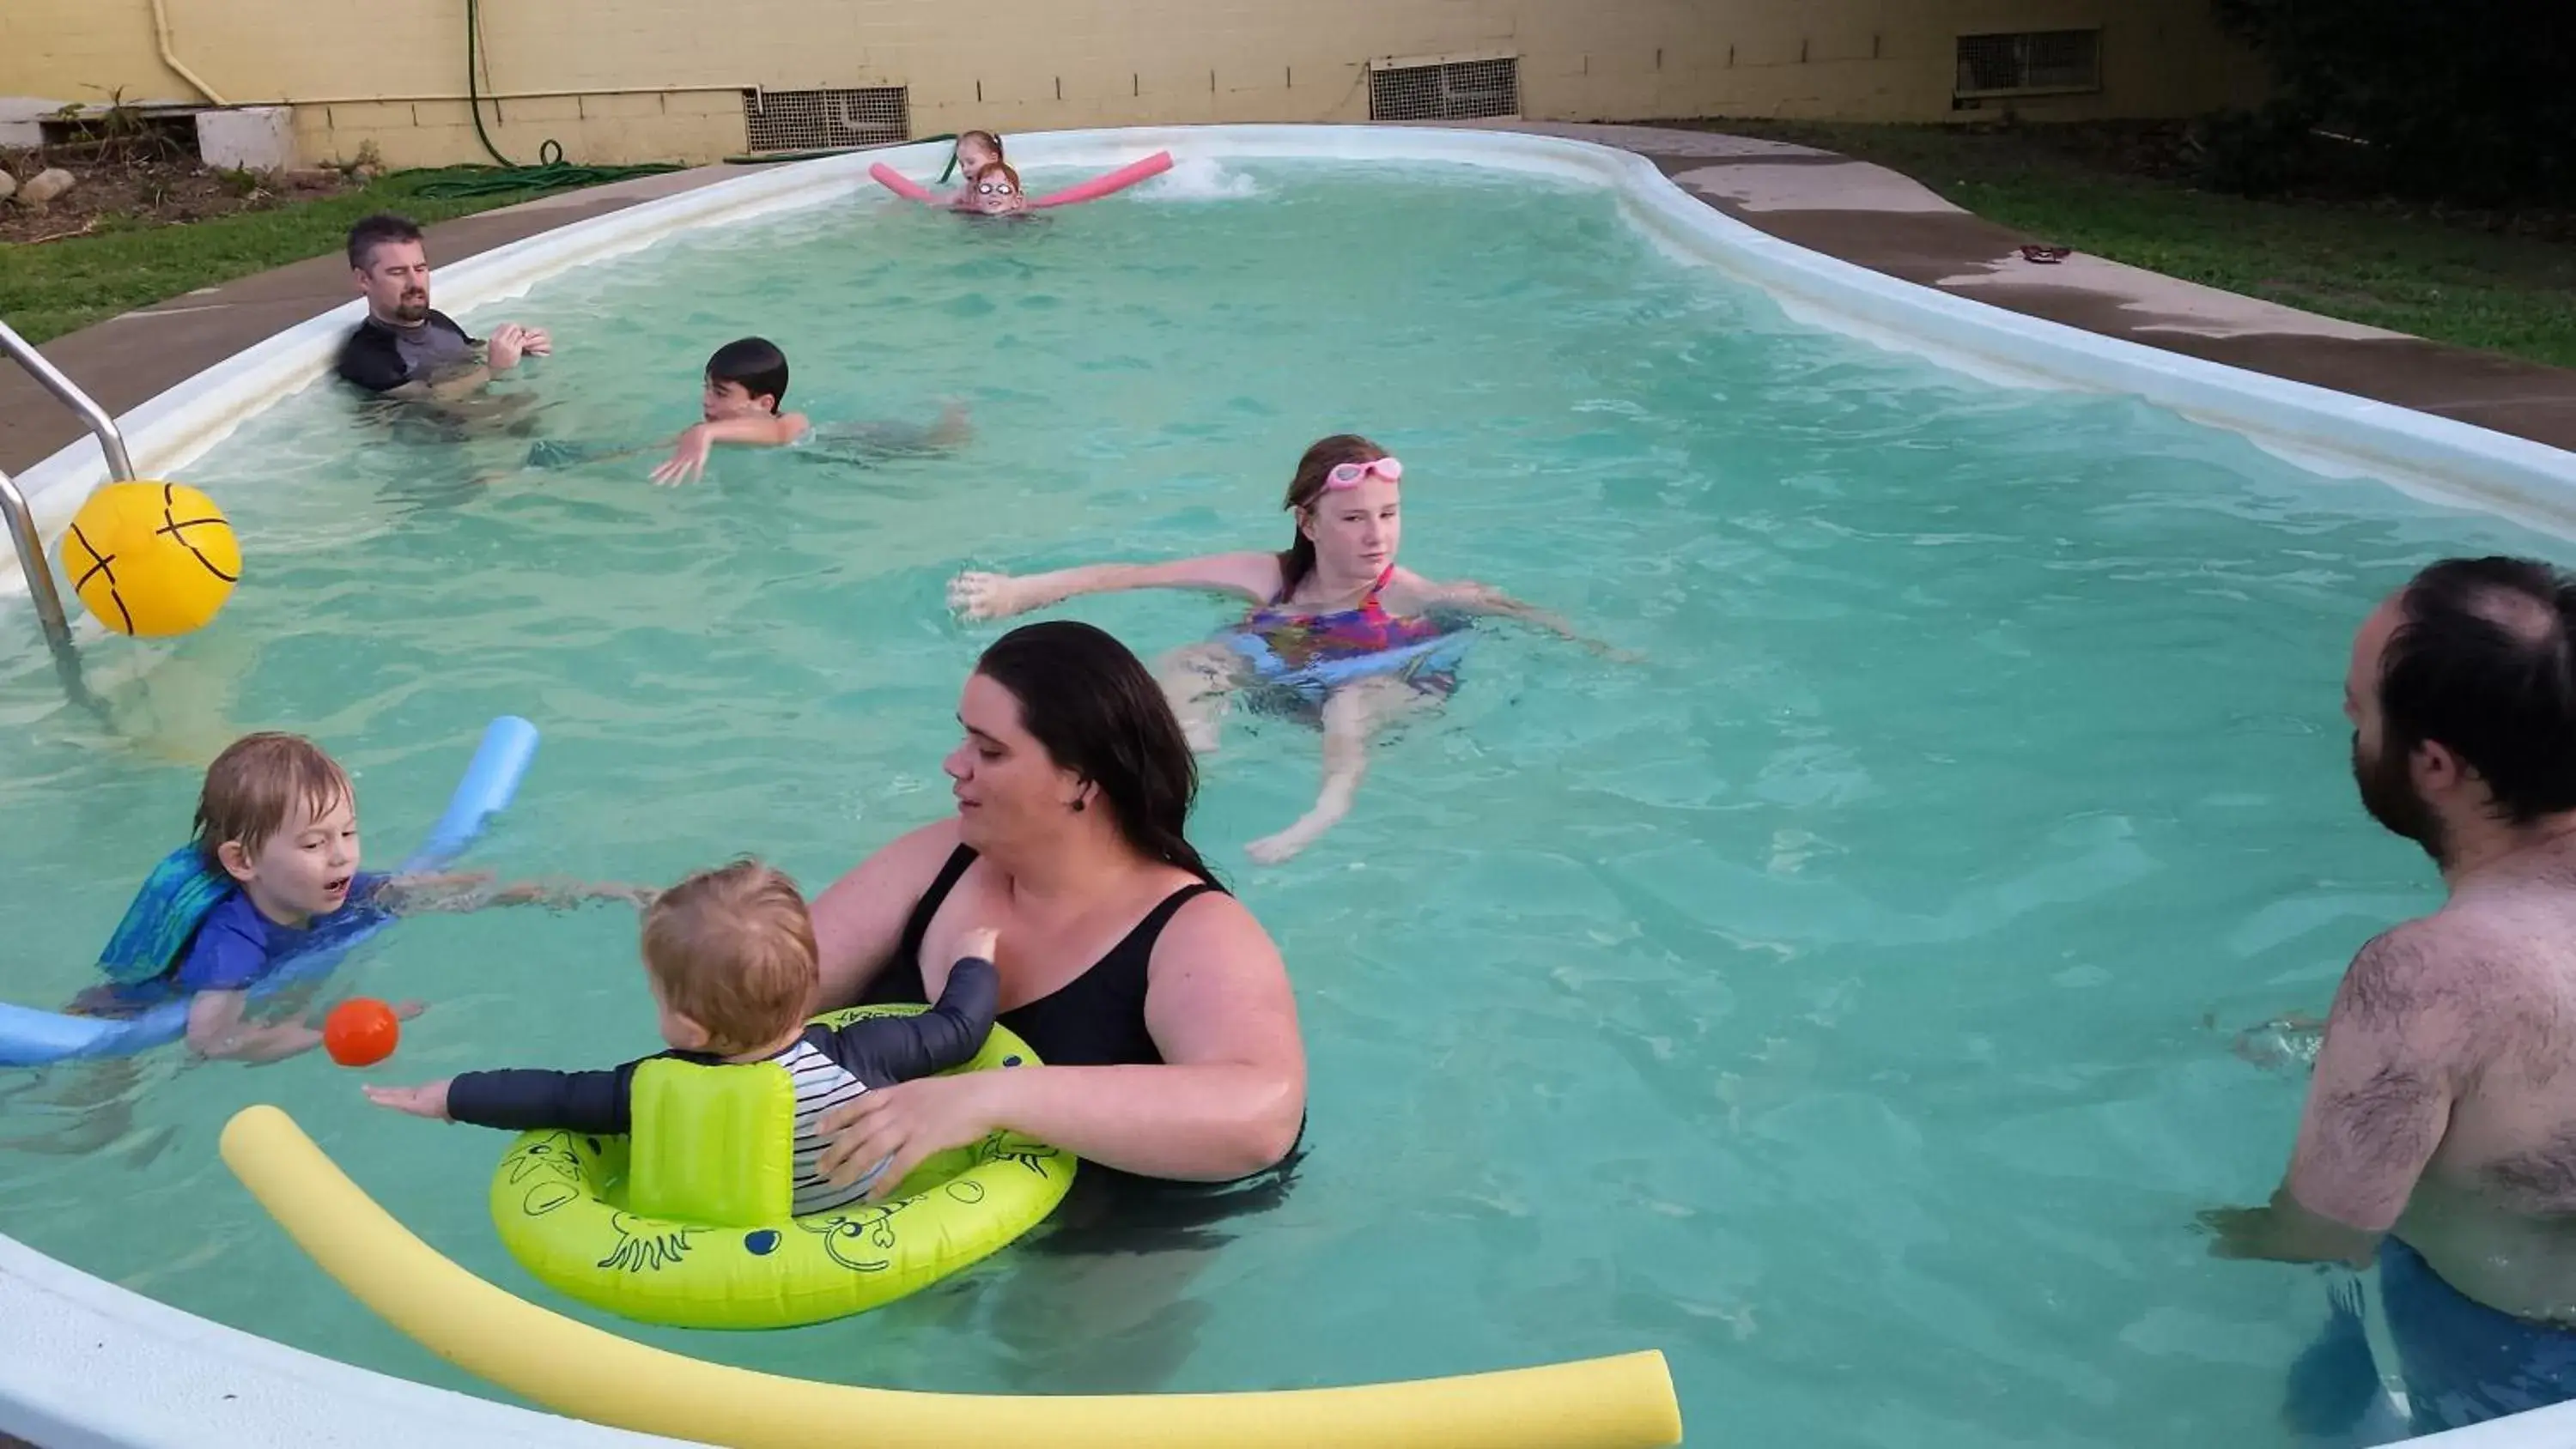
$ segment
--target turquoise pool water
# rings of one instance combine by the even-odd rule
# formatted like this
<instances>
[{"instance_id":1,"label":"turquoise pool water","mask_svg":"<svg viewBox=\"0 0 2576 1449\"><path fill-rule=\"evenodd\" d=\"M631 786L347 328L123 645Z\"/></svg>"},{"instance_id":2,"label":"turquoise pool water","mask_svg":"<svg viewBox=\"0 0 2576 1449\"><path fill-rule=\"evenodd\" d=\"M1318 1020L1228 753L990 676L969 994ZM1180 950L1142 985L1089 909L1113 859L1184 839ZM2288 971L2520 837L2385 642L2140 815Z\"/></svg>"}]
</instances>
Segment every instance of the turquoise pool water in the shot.
<instances>
[{"instance_id":1,"label":"turquoise pool water","mask_svg":"<svg viewBox=\"0 0 2576 1449\"><path fill-rule=\"evenodd\" d=\"M1237 730L1210 764L1197 833L1286 949L1313 1059L1313 1157L1284 1205L1163 1254L1079 1260L1020 1252L880 1314L792 1334L640 1334L715 1359L848 1382L973 1391L1257 1388L1421 1376L1660 1346L1698 1440L1742 1443L2113 1446L2270 1442L2284 1370L2322 1317L2318 1278L2205 1258L2193 1212L2268 1191L2292 1135L2301 1082L2231 1051L2237 1029L2324 1003L2352 948L2432 895L2420 856L2370 827L2353 802L2336 699L2348 631L2377 596L2441 552L2565 549L2499 522L2296 471L2245 442L2120 398L1999 389L1789 322L1764 295L1656 253L1602 194L1462 171L1278 165L997 229L862 198L669 242L472 315L552 327L559 355L532 373L539 435L601 444L668 434L694 416L699 361L729 337L764 332L794 359L793 403L826 420L927 417L963 397L981 432L965 452L858 469L807 453L725 453L695 489L654 490L645 458L503 477L530 443L375 430L324 387L285 399L188 472L232 511L252 572L214 630L174 646L91 646L116 729L64 710L23 611L0 634L0 854L8 997L48 1005L73 991L135 877L184 830L201 761L239 729L310 730L357 770L372 859L389 862L426 826L488 717L516 711L546 732L519 806L479 855L494 869L653 881L754 849L818 887L897 831L942 813L954 691L990 630L944 616L948 576L1283 542L1277 498L1304 443L1343 428L1373 434L1407 461L1408 564L1502 585L1647 656L1627 666L1510 630L1480 640L1449 709L1382 747L1355 814L1312 852L1276 870L1241 855L1312 798L1315 737L1283 722ZM477 1387L379 1324L300 1258L216 1161L214 1132L242 1104L280 1102L400 1218L464 1264L555 1307L498 1249L482 1201L501 1136L375 1112L327 1061L183 1070L164 1056L126 1085L55 1072L1 1102L0 1230L170 1303L298 1345L440 1384ZM434 1001L380 1081L500 1064L606 1064L653 1044L626 914L425 918L386 935L339 982ZM1148 655L1216 628L1224 607L1181 595L1075 604ZM131 1126L58 1104L119 1090ZM71 1129L116 1140L78 1154L28 1150Z\"/></svg>"}]
</instances>

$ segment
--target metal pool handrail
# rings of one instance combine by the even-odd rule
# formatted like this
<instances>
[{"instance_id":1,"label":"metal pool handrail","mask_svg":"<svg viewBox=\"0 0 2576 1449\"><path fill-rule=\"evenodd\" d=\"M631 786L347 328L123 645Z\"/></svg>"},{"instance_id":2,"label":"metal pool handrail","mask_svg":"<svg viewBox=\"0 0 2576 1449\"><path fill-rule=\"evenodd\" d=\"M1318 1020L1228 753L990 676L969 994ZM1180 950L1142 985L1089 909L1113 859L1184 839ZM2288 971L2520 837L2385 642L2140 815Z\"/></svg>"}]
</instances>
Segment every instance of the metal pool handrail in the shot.
<instances>
[{"instance_id":1,"label":"metal pool handrail","mask_svg":"<svg viewBox=\"0 0 2576 1449\"><path fill-rule=\"evenodd\" d=\"M48 642L59 654L70 646L67 616L29 506L23 494L4 472L0 472L0 507ZM112 417L12 328L0 320L0 350L18 363L50 394L75 412L99 442L113 478L131 482L137 475L121 433Z\"/></svg>"},{"instance_id":2,"label":"metal pool handrail","mask_svg":"<svg viewBox=\"0 0 2576 1449\"><path fill-rule=\"evenodd\" d=\"M26 497L4 471L0 471L0 512L5 512L7 529L16 550L34 604L48 642L59 649L69 646L69 622Z\"/></svg>"},{"instance_id":3,"label":"metal pool handrail","mask_svg":"<svg viewBox=\"0 0 2576 1449\"><path fill-rule=\"evenodd\" d=\"M30 344L4 322L0 320L0 348L27 370L48 392L78 414L89 431L100 441L111 475L119 481L131 481L138 476L120 432L111 416Z\"/></svg>"}]
</instances>

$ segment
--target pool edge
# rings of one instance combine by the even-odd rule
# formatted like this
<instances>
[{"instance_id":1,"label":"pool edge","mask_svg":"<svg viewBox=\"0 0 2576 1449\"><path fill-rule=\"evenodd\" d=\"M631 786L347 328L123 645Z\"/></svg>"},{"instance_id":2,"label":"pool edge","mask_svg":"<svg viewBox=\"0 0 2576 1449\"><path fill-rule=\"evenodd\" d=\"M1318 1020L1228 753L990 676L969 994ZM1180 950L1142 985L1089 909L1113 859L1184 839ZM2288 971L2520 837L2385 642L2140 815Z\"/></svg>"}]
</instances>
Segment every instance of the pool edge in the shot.
<instances>
[{"instance_id":1,"label":"pool edge","mask_svg":"<svg viewBox=\"0 0 2576 1449\"><path fill-rule=\"evenodd\" d=\"M278 1444L356 1449L441 1449L445 1446L507 1444L543 1449L677 1449L683 1442L601 1427L362 1369L214 1323L89 1276L0 1234L0 1435L15 1435L42 1449L271 1449Z\"/></svg>"},{"instance_id":2,"label":"pool edge","mask_svg":"<svg viewBox=\"0 0 2576 1449\"><path fill-rule=\"evenodd\" d=\"M1185 159L1446 162L1598 184L1620 193L1627 219L1684 261L1713 265L1775 297L1792 320L1914 355L1993 384L2054 386L2133 395L2192 421L2239 434L2294 465L2329 479L2373 478L2440 503L2489 512L2566 537L2576 535L2576 454L2448 418L2103 335L1892 277L1773 236L1705 203L1639 153L1585 140L1525 132L1410 126L1245 125L1036 132L1015 143L1030 165L1102 166L1154 147ZM864 175L871 161L919 167L941 157L934 144L920 144L771 167L543 232L440 268L441 300L451 312L487 306L578 266L640 249L676 232L849 198L889 206ZM362 305L356 299L267 338L128 411L119 421L146 476L175 474L269 404L320 379ZM64 446L19 476L47 537L56 536L79 501L107 476L97 445L86 438Z\"/></svg>"},{"instance_id":3,"label":"pool edge","mask_svg":"<svg viewBox=\"0 0 2576 1449\"><path fill-rule=\"evenodd\" d=\"M1704 204L1638 154L1564 136L1426 127L1238 126L1136 128L1032 134L1013 143L1022 165L1106 165L1156 147L1187 159L1447 162L1597 184L1619 191L1625 215L1653 238L1770 292L1793 319L1912 353L1992 382L2026 382L2126 394L2246 438L2326 479L2362 477L2569 536L2576 526L2576 454L2446 418L2104 336L1905 282L1771 236ZM172 1309L56 1262L0 1234L0 1428L50 1448L272 1445L288 1424L303 1432L291 1442L388 1448L465 1442L650 1446L676 1443L518 1409L318 1357ZM440 269L441 301L453 312L491 304L576 267L633 251L683 230L855 197L880 206L864 169L878 159L918 168L941 154L927 144L774 167L547 231ZM269 404L320 379L361 305L355 299L251 346L127 412L119 421L147 476L180 470ZM19 477L49 538L107 473L94 441L61 448ZM2504 1449L2576 1439L2576 1403L2427 1438L2445 1449ZM384 1403L385 1419L333 1426L325 1407Z\"/></svg>"}]
</instances>

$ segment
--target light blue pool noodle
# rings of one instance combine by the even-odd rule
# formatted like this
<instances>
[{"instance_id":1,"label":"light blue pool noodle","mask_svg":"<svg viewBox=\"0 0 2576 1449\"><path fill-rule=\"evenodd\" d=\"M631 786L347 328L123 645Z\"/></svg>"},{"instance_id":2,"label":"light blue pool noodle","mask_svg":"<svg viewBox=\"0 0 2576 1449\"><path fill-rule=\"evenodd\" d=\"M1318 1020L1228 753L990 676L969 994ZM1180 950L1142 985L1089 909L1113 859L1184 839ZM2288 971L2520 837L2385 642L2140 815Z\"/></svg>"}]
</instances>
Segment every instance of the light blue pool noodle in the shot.
<instances>
[{"instance_id":1,"label":"light blue pool noodle","mask_svg":"<svg viewBox=\"0 0 2576 1449\"><path fill-rule=\"evenodd\" d=\"M1420 662L1434 668L1453 667L1464 658L1466 641L1461 630L1415 644L1366 655L1316 661L1296 674L1330 685L1338 685L1373 676L1391 673Z\"/></svg>"},{"instance_id":2,"label":"light blue pool noodle","mask_svg":"<svg viewBox=\"0 0 2576 1449\"><path fill-rule=\"evenodd\" d=\"M184 999L163 1003L132 1019L83 1018L0 1002L0 1067L36 1066L67 1059L127 1055L178 1040L185 1035L187 1004ZM451 862L474 841L490 817L508 806L537 749L539 733L528 720L505 715L492 721L445 811L423 844L397 867L402 875L435 870ZM250 989L254 1000L288 985L328 975L353 948L392 922L381 920L327 947L292 958Z\"/></svg>"},{"instance_id":3,"label":"light blue pool noodle","mask_svg":"<svg viewBox=\"0 0 2576 1449\"><path fill-rule=\"evenodd\" d=\"M1453 668L1463 659L1470 631L1461 629L1431 639L1378 652L1316 660L1294 670L1285 670L1260 681L1269 685L1292 687L1336 687L1369 677L1394 673L1419 661L1433 668ZM1247 629L1227 633L1224 642L1257 667L1277 663L1277 657L1265 639Z\"/></svg>"}]
</instances>

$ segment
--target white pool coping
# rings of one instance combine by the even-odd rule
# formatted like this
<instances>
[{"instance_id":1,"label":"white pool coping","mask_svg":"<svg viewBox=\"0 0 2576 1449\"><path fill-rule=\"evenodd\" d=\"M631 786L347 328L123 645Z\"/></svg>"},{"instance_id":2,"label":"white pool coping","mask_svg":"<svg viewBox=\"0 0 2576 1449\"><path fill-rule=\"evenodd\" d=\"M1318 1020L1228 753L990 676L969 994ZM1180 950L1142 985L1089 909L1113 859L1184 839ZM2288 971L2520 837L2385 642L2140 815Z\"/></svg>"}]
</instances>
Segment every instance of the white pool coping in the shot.
<instances>
[{"instance_id":1,"label":"white pool coping","mask_svg":"<svg viewBox=\"0 0 2576 1449\"><path fill-rule=\"evenodd\" d=\"M1013 137L1014 159L1029 165L1107 169L1159 148L1184 161L1318 160L1452 163L1598 185L1617 191L1630 219L1681 260L1717 267L1765 289L1797 320L1916 354L2001 384L2124 392L2244 437L2331 478L2373 477L2419 494L2576 535L2576 453L2417 411L2094 334L1898 280L1773 238L1689 196L1639 154L1556 136L1403 126L1216 126L1037 133ZM865 176L878 159L917 173L936 171L945 151L927 143L771 167L524 239L438 269L438 302L451 313L502 300L572 268L641 248L677 231L862 196L874 204L897 204ZM256 412L322 376L363 305L357 299L277 334L129 411L120 421L138 466L147 476L176 474ZM107 472L96 442L85 438L51 455L19 478L50 538Z\"/></svg>"},{"instance_id":2,"label":"white pool coping","mask_svg":"<svg viewBox=\"0 0 2576 1449\"><path fill-rule=\"evenodd\" d=\"M2463 423L2081 331L1910 284L1777 240L1690 197L1638 154L1544 135L1412 127L1240 126L1106 130L1013 135L1015 163L1108 169L1160 148L1180 159L1455 163L1612 188L1630 219L1672 256L1725 271L1768 290L1795 319L1917 354L2001 384L2124 392L2234 433L2329 478L2377 478L2413 493L2576 536L2576 455ZM370 1449L499 1444L587 1449L676 1443L538 1414L340 1364L187 1315L88 1276L0 1236L0 1428L50 1449L215 1449L346 1444ZM945 151L923 145L772 167L547 232L438 269L438 302L451 312L499 301L575 267L633 251L678 231L859 197L897 206L865 174L880 159L917 174L937 169ZM357 300L275 335L128 412L119 420L138 467L148 476L175 475L263 408L322 376L362 307ZM97 444L84 438L19 476L50 538L107 473ZM2576 1403L2423 1440L2450 1449L2535 1449L2576 1443ZM24 588L12 570L0 590Z\"/></svg>"},{"instance_id":3,"label":"white pool coping","mask_svg":"<svg viewBox=\"0 0 2576 1449\"><path fill-rule=\"evenodd\" d=\"M199 1318L86 1275L0 1235L0 1431L49 1449L457 1449L461 1446L540 1446L544 1449L674 1449L684 1442L595 1426L358 1369Z\"/></svg>"}]
</instances>

